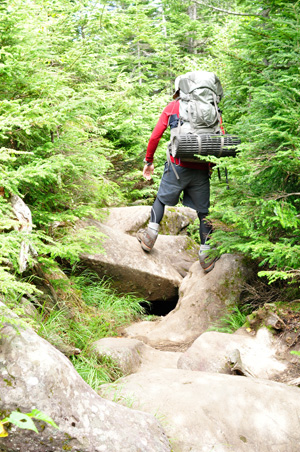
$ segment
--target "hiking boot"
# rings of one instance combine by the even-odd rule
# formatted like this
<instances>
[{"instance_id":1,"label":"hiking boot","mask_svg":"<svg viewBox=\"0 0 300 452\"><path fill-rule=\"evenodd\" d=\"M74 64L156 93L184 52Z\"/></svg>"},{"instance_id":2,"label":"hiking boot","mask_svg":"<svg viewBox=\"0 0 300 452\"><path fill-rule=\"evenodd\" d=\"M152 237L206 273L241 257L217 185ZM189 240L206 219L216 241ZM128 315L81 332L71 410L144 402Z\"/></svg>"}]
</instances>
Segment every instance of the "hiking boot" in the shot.
<instances>
[{"instance_id":1,"label":"hiking boot","mask_svg":"<svg viewBox=\"0 0 300 452\"><path fill-rule=\"evenodd\" d=\"M147 252L151 251L154 245L158 235L159 224L150 222L148 227L146 231L137 233L137 238L141 244L142 249Z\"/></svg>"},{"instance_id":2,"label":"hiking boot","mask_svg":"<svg viewBox=\"0 0 300 452\"><path fill-rule=\"evenodd\" d=\"M211 251L210 245L202 245L200 246L199 255L199 261L201 266L205 273L207 273L214 269L215 263L218 259L218 257L214 256L210 256L210 249Z\"/></svg>"}]
</instances>

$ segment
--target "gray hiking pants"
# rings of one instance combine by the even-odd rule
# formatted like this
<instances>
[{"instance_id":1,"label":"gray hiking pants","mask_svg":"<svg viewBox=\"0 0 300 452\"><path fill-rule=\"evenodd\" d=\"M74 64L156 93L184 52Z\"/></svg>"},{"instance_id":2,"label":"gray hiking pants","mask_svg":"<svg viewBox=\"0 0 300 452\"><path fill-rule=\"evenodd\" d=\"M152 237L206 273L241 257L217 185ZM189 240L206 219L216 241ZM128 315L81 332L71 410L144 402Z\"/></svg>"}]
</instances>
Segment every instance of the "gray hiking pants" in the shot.
<instances>
[{"instance_id":1,"label":"gray hiking pants","mask_svg":"<svg viewBox=\"0 0 300 452\"><path fill-rule=\"evenodd\" d=\"M170 206L174 206L178 203L181 193L183 193L182 204L204 214L208 213L210 203L209 199L210 197L210 187L209 174L207 170L203 170L186 168L176 165L175 166L180 179L177 179L171 166L170 168L166 162L164 171L157 194L157 198L164 204Z\"/></svg>"}]
</instances>

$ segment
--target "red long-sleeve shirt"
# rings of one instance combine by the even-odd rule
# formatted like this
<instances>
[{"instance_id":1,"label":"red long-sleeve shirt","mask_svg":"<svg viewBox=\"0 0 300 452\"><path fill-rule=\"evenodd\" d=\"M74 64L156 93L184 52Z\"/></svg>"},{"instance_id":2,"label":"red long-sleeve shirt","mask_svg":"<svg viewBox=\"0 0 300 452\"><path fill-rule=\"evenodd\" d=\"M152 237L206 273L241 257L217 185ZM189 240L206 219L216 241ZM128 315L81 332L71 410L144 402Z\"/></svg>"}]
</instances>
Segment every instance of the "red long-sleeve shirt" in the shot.
<instances>
[{"instance_id":1,"label":"red long-sleeve shirt","mask_svg":"<svg viewBox=\"0 0 300 452\"><path fill-rule=\"evenodd\" d=\"M175 115L179 118L179 101L171 101L164 109L151 135L147 148L145 160L150 163L153 162L154 154L157 148L159 142L164 132L169 124L169 120L170 116ZM206 162L183 162L179 159L170 156L172 162L183 167L191 168L196 169L208 170L211 165Z\"/></svg>"}]
</instances>

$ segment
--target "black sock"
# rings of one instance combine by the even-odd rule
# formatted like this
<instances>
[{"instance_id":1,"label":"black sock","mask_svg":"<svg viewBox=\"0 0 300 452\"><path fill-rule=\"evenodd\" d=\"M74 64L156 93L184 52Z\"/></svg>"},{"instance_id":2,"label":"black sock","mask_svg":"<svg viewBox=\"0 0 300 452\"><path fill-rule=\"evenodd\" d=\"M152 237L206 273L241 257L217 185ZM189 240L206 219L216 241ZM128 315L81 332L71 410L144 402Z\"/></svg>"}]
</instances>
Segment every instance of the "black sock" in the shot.
<instances>
[{"instance_id":1,"label":"black sock","mask_svg":"<svg viewBox=\"0 0 300 452\"><path fill-rule=\"evenodd\" d=\"M165 204L164 204L157 198L156 198L152 207L151 211L150 222L159 224L161 221L163 217L165 208Z\"/></svg>"},{"instance_id":2,"label":"black sock","mask_svg":"<svg viewBox=\"0 0 300 452\"><path fill-rule=\"evenodd\" d=\"M209 238L209 236L212 231L212 226L210 222L206 219L206 214L200 213L202 212L197 212L200 223L199 232L201 243L202 245L207 244L208 244Z\"/></svg>"}]
</instances>

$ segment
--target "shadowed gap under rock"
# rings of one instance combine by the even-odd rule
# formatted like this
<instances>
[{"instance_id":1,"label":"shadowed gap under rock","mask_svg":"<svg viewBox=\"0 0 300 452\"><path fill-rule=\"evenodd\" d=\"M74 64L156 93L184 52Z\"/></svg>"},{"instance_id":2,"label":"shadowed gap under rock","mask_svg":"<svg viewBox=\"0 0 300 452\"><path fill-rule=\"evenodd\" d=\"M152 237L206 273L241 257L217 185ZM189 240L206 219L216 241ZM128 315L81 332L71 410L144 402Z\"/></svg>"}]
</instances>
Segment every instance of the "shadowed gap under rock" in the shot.
<instances>
[{"instance_id":1,"label":"shadowed gap under rock","mask_svg":"<svg viewBox=\"0 0 300 452\"><path fill-rule=\"evenodd\" d=\"M177 304L178 300L178 296L173 297L167 300L160 300L152 301L148 303L141 303L141 305L145 310L145 314L148 315L165 316L175 308Z\"/></svg>"}]
</instances>

